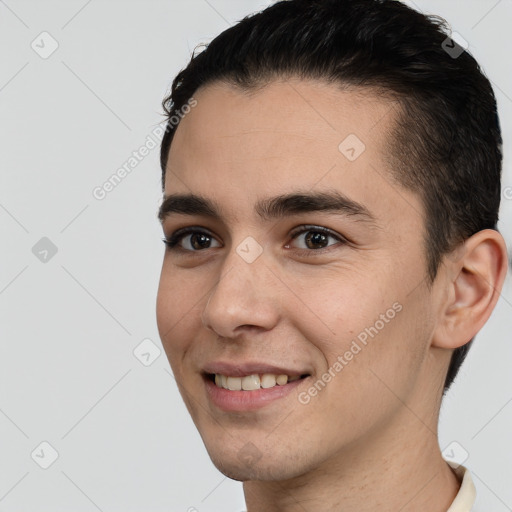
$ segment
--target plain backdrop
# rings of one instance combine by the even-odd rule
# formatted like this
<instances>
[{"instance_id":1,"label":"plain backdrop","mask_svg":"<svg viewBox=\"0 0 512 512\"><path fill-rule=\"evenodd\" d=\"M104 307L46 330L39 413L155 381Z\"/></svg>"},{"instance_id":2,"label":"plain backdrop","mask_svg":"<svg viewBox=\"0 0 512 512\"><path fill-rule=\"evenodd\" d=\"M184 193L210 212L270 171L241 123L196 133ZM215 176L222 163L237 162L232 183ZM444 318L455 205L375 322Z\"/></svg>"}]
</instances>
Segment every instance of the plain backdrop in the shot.
<instances>
[{"instance_id":1,"label":"plain backdrop","mask_svg":"<svg viewBox=\"0 0 512 512\"><path fill-rule=\"evenodd\" d=\"M227 479L214 468L180 397L159 339L155 317L155 300L164 247L156 213L161 200L159 150L154 148L101 200L92 194L144 144L163 118L160 103L176 73L185 66L195 45L209 40L242 17L270 4L262 0L45 0L0 0L0 446L0 512L86 512L245 511L241 484ZM479 335L441 411L440 446L471 469L480 499L493 512L512 511L512 420L511 343L512 293L509 277L494 314ZM512 242L512 65L511 0L469 1L417 0L414 5L421 11L443 15L463 37L495 87L505 143L505 157L500 227L510 250Z\"/></svg>"}]
</instances>

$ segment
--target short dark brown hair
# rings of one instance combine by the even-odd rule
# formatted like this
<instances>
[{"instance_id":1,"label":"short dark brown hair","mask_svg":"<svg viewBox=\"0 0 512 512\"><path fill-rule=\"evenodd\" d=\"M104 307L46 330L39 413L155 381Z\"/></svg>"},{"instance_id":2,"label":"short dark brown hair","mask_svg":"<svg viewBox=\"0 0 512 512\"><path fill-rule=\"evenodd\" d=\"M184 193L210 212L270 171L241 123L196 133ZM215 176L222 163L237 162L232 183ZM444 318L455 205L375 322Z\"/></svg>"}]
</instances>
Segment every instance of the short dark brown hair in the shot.
<instances>
[{"instance_id":1,"label":"short dark brown hair","mask_svg":"<svg viewBox=\"0 0 512 512\"><path fill-rule=\"evenodd\" d=\"M397 102L395 129L389 142L388 160L392 176L399 184L420 196L426 211L424 245L427 263L427 279L429 286L433 283L443 256L450 253L470 236L483 229L497 229L501 184L502 142L495 97L490 83L473 57L448 36L446 23L439 17L424 15L395 0L284 0L245 18L216 37L199 53L193 55L188 65L174 79L171 92L162 102L169 121L161 146L162 187L165 183L165 171L172 138L179 124L170 122L199 88L217 80L246 90L258 88L276 79L291 77L318 79L345 87L366 87ZM444 385L445 394L452 383L472 343L474 339L454 350Z\"/></svg>"}]
</instances>

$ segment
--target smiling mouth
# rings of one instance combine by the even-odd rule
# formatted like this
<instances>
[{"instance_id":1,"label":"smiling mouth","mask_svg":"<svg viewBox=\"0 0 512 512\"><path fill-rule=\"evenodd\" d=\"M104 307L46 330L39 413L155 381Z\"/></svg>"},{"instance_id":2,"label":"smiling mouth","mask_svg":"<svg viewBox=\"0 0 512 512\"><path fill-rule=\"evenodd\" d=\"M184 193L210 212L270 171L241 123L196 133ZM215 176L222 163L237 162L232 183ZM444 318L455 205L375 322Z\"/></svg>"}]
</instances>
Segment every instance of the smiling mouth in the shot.
<instances>
[{"instance_id":1,"label":"smiling mouth","mask_svg":"<svg viewBox=\"0 0 512 512\"><path fill-rule=\"evenodd\" d=\"M253 374L242 377L234 376L230 376L219 374L207 374L207 378L211 381L215 383L216 387L232 391L253 391L263 389L267 389L279 386L283 386L289 383L294 382L310 376L308 374L289 376L285 374L274 374L267 373L263 374Z\"/></svg>"}]
</instances>

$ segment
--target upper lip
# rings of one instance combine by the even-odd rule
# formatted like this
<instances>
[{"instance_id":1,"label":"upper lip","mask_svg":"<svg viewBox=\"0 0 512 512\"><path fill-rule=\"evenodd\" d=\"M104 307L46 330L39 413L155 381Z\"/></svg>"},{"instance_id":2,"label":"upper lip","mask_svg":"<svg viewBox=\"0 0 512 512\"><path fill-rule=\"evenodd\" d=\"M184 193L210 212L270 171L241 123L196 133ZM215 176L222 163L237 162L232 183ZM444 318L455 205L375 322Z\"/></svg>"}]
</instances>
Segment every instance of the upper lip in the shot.
<instances>
[{"instance_id":1,"label":"upper lip","mask_svg":"<svg viewBox=\"0 0 512 512\"><path fill-rule=\"evenodd\" d=\"M243 362L237 363L217 361L207 364L203 367L203 372L207 374L217 374L236 377L241 377L258 374L269 374L295 376L305 375L311 373L306 370L298 370L279 366L261 362Z\"/></svg>"}]
</instances>

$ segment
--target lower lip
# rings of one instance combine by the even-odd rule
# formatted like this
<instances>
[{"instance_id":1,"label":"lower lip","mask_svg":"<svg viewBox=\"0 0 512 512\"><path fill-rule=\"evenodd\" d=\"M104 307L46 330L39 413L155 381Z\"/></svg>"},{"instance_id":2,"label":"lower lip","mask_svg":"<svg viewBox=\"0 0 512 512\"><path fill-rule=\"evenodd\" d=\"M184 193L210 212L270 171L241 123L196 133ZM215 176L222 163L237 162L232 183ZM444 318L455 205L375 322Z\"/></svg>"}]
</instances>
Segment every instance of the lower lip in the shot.
<instances>
[{"instance_id":1,"label":"lower lip","mask_svg":"<svg viewBox=\"0 0 512 512\"><path fill-rule=\"evenodd\" d=\"M225 411L249 411L258 409L286 396L300 385L308 377L291 382L284 385L277 385L271 388L248 391L232 391L219 387L209 378L205 377L206 389L211 400L216 406Z\"/></svg>"}]
</instances>

